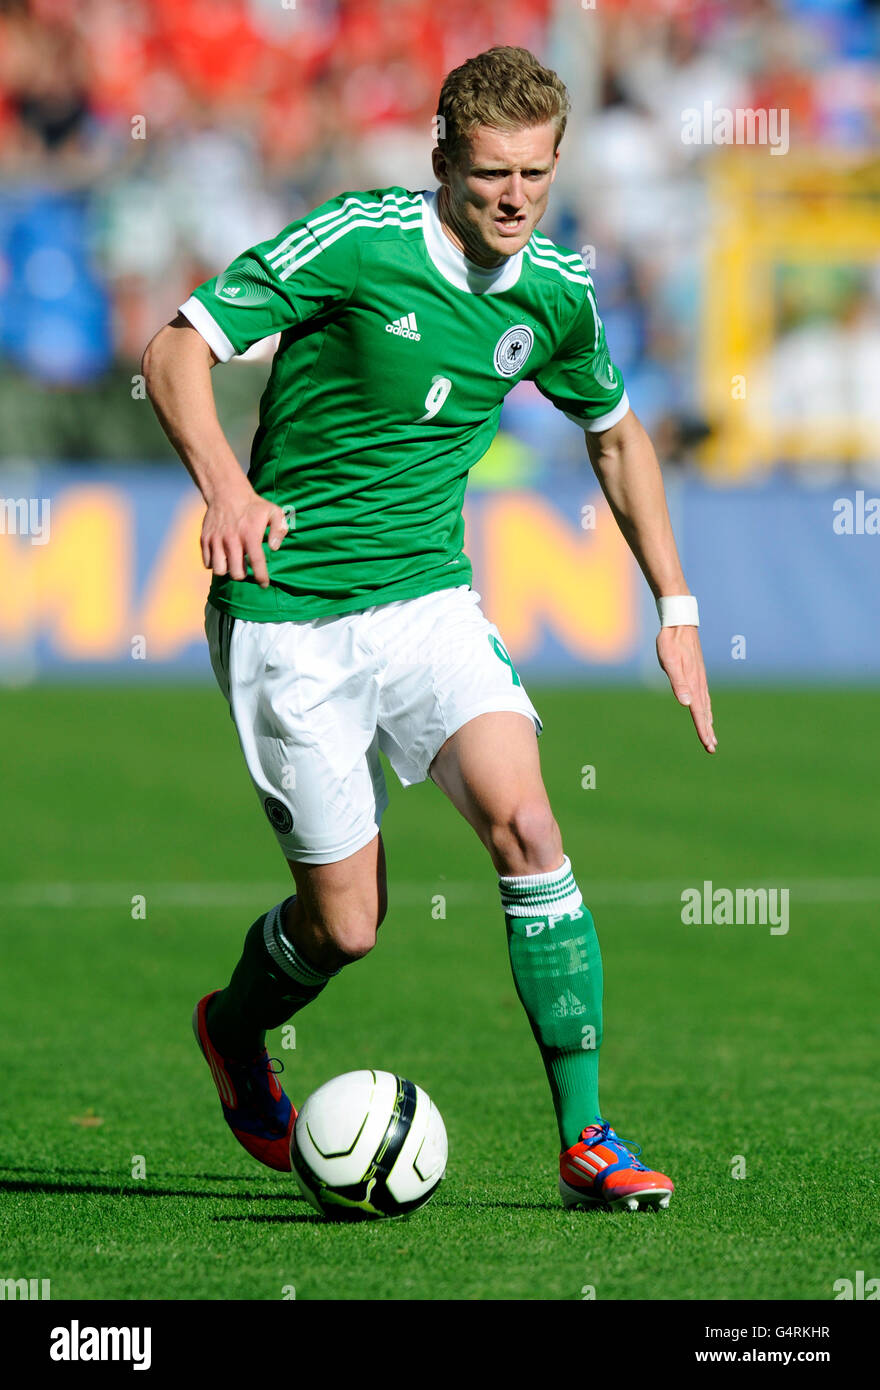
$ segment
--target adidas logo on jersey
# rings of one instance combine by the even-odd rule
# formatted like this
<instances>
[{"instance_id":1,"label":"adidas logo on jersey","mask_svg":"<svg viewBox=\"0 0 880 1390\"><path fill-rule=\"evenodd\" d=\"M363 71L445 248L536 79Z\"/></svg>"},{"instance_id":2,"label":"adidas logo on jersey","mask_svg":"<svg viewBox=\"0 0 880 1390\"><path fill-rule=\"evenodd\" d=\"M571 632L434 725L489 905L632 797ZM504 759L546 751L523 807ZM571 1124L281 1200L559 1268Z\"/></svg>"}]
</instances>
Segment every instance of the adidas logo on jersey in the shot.
<instances>
[{"instance_id":1,"label":"adidas logo on jersey","mask_svg":"<svg viewBox=\"0 0 880 1390\"><path fill-rule=\"evenodd\" d=\"M385 325L385 331L415 341L420 341L421 335L417 329L416 319L414 313L409 313L394 321Z\"/></svg>"}]
</instances>

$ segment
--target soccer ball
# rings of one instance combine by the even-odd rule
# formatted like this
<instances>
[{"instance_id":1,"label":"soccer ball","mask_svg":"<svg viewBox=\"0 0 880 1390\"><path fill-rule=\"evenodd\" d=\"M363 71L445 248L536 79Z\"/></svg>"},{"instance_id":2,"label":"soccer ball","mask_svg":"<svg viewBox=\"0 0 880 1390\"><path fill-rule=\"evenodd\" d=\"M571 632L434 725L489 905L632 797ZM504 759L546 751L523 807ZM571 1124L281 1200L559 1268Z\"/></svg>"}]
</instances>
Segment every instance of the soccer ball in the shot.
<instances>
[{"instance_id":1,"label":"soccer ball","mask_svg":"<svg viewBox=\"0 0 880 1390\"><path fill-rule=\"evenodd\" d=\"M449 1147L443 1120L427 1093L412 1082L386 1071L358 1070L335 1077L310 1095L297 1116L291 1138L292 1167L304 1196L318 1212L333 1220L357 1220L403 1216L427 1204L444 1175Z\"/></svg>"}]
</instances>

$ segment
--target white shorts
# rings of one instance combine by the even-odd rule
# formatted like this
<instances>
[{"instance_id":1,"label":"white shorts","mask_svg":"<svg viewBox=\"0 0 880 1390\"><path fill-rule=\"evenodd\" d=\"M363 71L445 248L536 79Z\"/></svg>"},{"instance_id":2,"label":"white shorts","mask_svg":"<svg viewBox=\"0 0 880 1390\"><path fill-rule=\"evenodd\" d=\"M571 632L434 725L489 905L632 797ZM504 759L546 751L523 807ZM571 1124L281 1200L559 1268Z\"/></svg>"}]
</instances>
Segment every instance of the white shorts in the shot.
<instances>
[{"instance_id":1,"label":"white shorts","mask_svg":"<svg viewBox=\"0 0 880 1390\"><path fill-rule=\"evenodd\" d=\"M543 725L513 667L497 629L479 609L480 594L464 584L416 598L379 604L356 613L300 621L258 622L234 618L206 605L205 624L213 670L230 709L252 781L286 858L305 863L331 863L351 855L376 837L389 798L378 751L385 753L403 787L423 781L437 752L452 734L472 718L489 711L518 711L531 718L539 735Z\"/></svg>"}]
</instances>

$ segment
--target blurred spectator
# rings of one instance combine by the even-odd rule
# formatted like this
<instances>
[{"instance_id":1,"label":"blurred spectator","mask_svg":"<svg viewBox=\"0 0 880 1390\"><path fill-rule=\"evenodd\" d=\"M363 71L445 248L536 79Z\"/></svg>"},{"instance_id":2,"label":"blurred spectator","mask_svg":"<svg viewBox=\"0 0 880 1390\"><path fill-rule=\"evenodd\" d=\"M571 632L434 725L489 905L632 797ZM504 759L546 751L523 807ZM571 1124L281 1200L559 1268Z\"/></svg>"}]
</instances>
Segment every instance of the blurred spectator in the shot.
<instances>
[{"instance_id":1,"label":"blurred spectator","mask_svg":"<svg viewBox=\"0 0 880 1390\"><path fill-rule=\"evenodd\" d=\"M0 354L28 379L83 388L114 370L131 370L150 336L198 281L344 187L431 187L431 121L443 75L466 58L496 43L522 44L559 67L572 89L574 109L544 230L581 253L594 276L611 349L665 462L688 464L708 427L699 410L708 245L714 230L709 175L729 153L716 143L685 143L681 125L686 109L786 109L792 149L813 149L835 166L876 151L880 129L880 6L857 0L606 0L594 11L565 0L351 0L76 0L0 0ZM839 391L839 412L862 411L865 437L876 431L876 299L862 290L829 321L787 324L771 355L776 421L814 410L820 339L830 331L853 364L852 380ZM584 441L525 383L505 406L503 425L527 444L550 437L559 470L581 467Z\"/></svg>"},{"instance_id":2,"label":"blurred spectator","mask_svg":"<svg viewBox=\"0 0 880 1390\"><path fill-rule=\"evenodd\" d=\"M818 292L804 296L802 281L782 302L783 328L760 375L761 384L751 407L770 417L783 434L795 439L802 434L816 466L811 472L815 478L843 475L858 461L861 474L880 474L880 316L880 282L870 283L865 276L829 271L818 277Z\"/></svg>"}]
</instances>

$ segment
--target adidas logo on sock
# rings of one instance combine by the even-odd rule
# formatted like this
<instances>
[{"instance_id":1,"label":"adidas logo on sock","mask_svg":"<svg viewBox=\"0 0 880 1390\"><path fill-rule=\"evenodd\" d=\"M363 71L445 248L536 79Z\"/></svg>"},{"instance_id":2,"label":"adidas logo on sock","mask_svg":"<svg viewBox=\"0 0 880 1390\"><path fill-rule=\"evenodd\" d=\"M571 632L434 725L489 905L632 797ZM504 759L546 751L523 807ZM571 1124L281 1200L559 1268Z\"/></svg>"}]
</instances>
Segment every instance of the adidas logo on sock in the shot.
<instances>
[{"instance_id":1,"label":"adidas logo on sock","mask_svg":"<svg viewBox=\"0 0 880 1390\"><path fill-rule=\"evenodd\" d=\"M396 320L385 325L385 331L411 340L420 341L421 335L418 331L414 313L409 313Z\"/></svg>"},{"instance_id":2,"label":"adidas logo on sock","mask_svg":"<svg viewBox=\"0 0 880 1390\"><path fill-rule=\"evenodd\" d=\"M586 1006L568 989L551 1005L551 1012L556 1019L568 1018L581 1016L587 1012Z\"/></svg>"}]
</instances>

